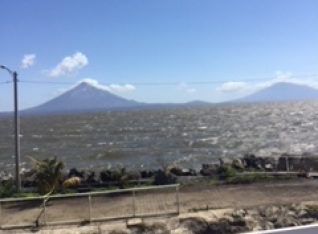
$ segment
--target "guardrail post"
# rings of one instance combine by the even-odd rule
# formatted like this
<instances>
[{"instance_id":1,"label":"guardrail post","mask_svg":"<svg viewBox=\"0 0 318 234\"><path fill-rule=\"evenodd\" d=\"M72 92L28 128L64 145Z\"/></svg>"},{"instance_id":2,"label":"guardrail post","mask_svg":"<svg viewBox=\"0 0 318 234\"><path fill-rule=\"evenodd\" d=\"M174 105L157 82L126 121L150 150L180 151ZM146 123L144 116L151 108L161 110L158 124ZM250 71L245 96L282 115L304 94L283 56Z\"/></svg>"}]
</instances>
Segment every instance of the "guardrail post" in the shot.
<instances>
[{"instance_id":1,"label":"guardrail post","mask_svg":"<svg viewBox=\"0 0 318 234\"><path fill-rule=\"evenodd\" d=\"M285 158L286 160L286 171L289 172L289 157L286 156Z\"/></svg>"},{"instance_id":2,"label":"guardrail post","mask_svg":"<svg viewBox=\"0 0 318 234\"><path fill-rule=\"evenodd\" d=\"M88 206L89 210L89 219L88 219L90 223L91 221L92 210L91 203L91 195L89 195L88 198L88 204L89 208Z\"/></svg>"},{"instance_id":3,"label":"guardrail post","mask_svg":"<svg viewBox=\"0 0 318 234\"><path fill-rule=\"evenodd\" d=\"M177 213L179 214L180 213L180 209L179 194L179 185L177 185L176 188L176 203Z\"/></svg>"},{"instance_id":4,"label":"guardrail post","mask_svg":"<svg viewBox=\"0 0 318 234\"><path fill-rule=\"evenodd\" d=\"M46 221L46 199L44 196L43 201L43 209L44 221L45 226L47 222Z\"/></svg>"},{"instance_id":5,"label":"guardrail post","mask_svg":"<svg viewBox=\"0 0 318 234\"><path fill-rule=\"evenodd\" d=\"M1 203L0 201L0 220L2 220L1 215L2 217L2 211L1 208L2 210Z\"/></svg>"},{"instance_id":6,"label":"guardrail post","mask_svg":"<svg viewBox=\"0 0 318 234\"><path fill-rule=\"evenodd\" d=\"M135 190L132 191L133 199L133 217L137 216L136 215L136 210L135 197Z\"/></svg>"}]
</instances>

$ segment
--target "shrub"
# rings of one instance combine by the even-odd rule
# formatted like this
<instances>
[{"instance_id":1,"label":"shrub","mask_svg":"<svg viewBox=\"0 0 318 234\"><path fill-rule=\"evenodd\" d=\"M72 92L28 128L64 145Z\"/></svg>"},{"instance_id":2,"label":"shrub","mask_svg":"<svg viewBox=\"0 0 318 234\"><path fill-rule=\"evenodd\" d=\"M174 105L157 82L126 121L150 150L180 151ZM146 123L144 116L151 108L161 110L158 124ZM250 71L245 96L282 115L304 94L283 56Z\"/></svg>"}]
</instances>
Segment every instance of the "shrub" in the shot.
<instances>
[{"instance_id":1,"label":"shrub","mask_svg":"<svg viewBox=\"0 0 318 234\"><path fill-rule=\"evenodd\" d=\"M227 165L224 165L220 166L218 170L218 174L221 180L222 179L227 179L235 177L237 175L237 171L232 167Z\"/></svg>"},{"instance_id":2,"label":"shrub","mask_svg":"<svg viewBox=\"0 0 318 234\"><path fill-rule=\"evenodd\" d=\"M13 193L13 182L11 178L10 180L3 182L0 186L0 198L5 198L12 197Z\"/></svg>"}]
</instances>

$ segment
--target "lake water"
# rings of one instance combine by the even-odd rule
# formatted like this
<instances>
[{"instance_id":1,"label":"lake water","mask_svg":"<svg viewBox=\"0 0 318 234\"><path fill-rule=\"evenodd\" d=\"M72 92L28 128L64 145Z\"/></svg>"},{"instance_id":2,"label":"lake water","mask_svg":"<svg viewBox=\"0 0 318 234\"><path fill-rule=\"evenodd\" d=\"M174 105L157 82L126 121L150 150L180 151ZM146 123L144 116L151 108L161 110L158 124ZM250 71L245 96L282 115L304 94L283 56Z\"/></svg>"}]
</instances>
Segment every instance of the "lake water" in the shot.
<instances>
[{"instance_id":1,"label":"lake water","mask_svg":"<svg viewBox=\"0 0 318 234\"><path fill-rule=\"evenodd\" d=\"M175 163L183 167L199 169L202 163L210 163L215 162L222 156L233 157L242 156L247 153L254 153L258 156L271 156L275 157L285 152L300 154L306 152L318 153L318 102L292 102L261 104L232 105L184 108L171 108L148 110L120 111L112 111L101 113L82 114L51 116L25 117L21 118L21 157L22 167L28 167L29 159L25 156L32 156L38 158L45 158L55 156L65 161L67 168L93 168L97 170L112 167L126 166L130 169L157 168L164 164ZM7 119L0 119L0 170L14 171L13 124L11 117Z\"/></svg>"}]
</instances>

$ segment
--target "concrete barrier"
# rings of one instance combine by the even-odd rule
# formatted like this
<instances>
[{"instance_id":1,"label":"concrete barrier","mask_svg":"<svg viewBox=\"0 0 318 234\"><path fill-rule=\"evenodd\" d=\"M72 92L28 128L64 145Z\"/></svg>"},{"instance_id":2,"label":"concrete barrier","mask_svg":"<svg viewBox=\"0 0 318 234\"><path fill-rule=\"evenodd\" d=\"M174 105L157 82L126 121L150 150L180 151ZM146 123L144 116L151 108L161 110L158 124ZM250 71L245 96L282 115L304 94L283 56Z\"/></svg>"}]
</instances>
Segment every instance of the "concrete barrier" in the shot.
<instances>
[{"instance_id":1,"label":"concrete barrier","mask_svg":"<svg viewBox=\"0 0 318 234\"><path fill-rule=\"evenodd\" d=\"M300 226L296 227L286 228L274 230L260 231L245 233L243 234L318 234L318 225L316 224L317 225Z\"/></svg>"}]
</instances>

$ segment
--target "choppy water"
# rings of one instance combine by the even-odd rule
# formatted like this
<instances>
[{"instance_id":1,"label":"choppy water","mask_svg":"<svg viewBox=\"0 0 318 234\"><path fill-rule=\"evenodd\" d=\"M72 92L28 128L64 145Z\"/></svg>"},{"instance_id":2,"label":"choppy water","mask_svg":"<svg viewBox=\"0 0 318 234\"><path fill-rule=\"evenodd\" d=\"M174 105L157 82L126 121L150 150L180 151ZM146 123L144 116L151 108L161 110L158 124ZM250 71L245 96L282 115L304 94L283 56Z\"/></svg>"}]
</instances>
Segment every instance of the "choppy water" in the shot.
<instances>
[{"instance_id":1,"label":"choppy water","mask_svg":"<svg viewBox=\"0 0 318 234\"><path fill-rule=\"evenodd\" d=\"M21 118L21 160L23 165L28 164L27 155L42 158L56 156L65 161L68 168L72 167L101 169L109 167L124 166L131 168L158 168L161 164L176 163L184 167L199 168L201 164L217 161L219 157L224 156L232 157L241 156L248 152L252 152L260 156L277 156L285 152L295 153L312 152L318 152L318 102L293 102L289 103L253 104L246 105L180 108L110 112L90 114L55 116L46 116ZM0 119L0 169L12 171L14 166L13 147L13 128L12 119Z\"/></svg>"}]
</instances>

